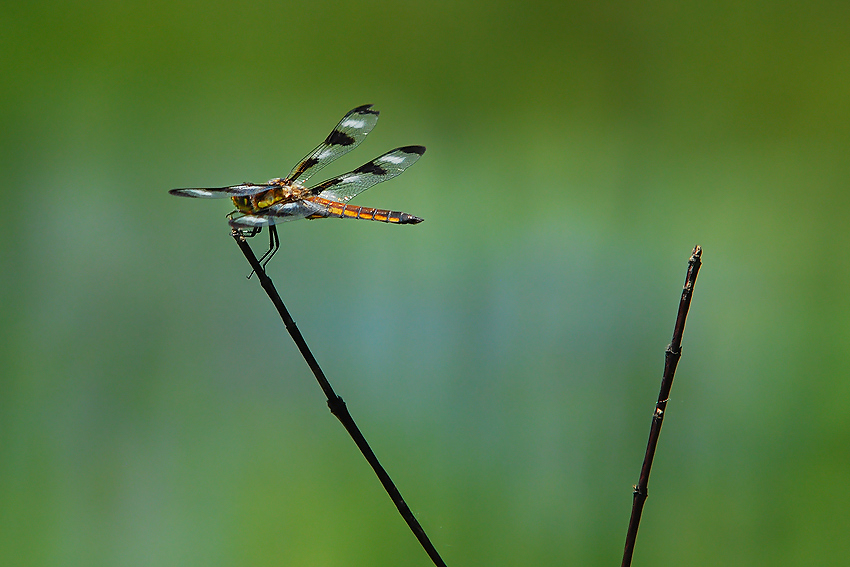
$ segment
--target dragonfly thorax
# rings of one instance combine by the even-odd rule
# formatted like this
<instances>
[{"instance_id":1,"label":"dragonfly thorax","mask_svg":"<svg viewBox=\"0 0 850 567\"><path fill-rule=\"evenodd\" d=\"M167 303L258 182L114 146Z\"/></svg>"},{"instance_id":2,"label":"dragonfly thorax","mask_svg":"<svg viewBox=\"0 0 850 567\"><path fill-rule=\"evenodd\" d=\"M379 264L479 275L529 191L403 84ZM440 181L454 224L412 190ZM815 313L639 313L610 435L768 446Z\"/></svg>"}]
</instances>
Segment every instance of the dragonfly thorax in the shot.
<instances>
[{"instance_id":1,"label":"dragonfly thorax","mask_svg":"<svg viewBox=\"0 0 850 567\"><path fill-rule=\"evenodd\" d=\"M252 195L242 196L233 196L232 200L237 209L242 212L248 214L256 213L273 205L298 201L309 196L309 192L298 184L294 184L286 183L283 179L277 178L269 181L270 188L266 190Z\"/></svg>"}]
</instances>

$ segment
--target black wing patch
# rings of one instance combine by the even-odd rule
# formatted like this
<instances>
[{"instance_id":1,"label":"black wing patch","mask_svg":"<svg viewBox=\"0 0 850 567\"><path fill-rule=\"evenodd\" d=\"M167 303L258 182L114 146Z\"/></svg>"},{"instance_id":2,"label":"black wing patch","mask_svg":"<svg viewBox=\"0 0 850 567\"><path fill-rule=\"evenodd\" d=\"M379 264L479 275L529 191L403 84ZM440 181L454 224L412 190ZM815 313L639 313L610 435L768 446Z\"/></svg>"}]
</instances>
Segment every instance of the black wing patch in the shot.
<instances>
[{"instance_id":1,"label":"black wing patch","mask_svg":"<svg viewBox=\"0 0 850 567\"><path fill-rule=\"evenodd\" d=\"M361 192L377 184L397 176L414 163L425 153L425 146L406 146L392 150L382 155L350 172L323 182L309 189L310 193L325 199L345 203Z\"/></svg>"},{"instance_id":2,"label":"black wing patch","mask_svg":"<svg viewBox=\"0 0 850 567\"><path fill-rule=\"evenodd\" d=\"M370 105L363 105L348 112L326 138L326 139L295 166L286 178L288 183L304 182L315 173L330 163L353 149L362 142L377 123L379 112Z\"/></svg>"}]
</instances>

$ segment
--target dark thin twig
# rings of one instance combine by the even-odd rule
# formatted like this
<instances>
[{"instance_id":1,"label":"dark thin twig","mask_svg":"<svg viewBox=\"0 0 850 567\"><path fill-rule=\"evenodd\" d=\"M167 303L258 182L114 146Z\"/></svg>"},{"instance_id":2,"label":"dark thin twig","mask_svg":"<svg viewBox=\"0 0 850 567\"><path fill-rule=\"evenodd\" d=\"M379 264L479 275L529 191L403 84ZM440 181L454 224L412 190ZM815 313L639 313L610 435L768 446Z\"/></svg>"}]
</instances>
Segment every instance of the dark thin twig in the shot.
<instances>
[{"instance_id":1,"label":"dark thin twig","mask_svg":"<svg viewBox=\"0 0 850 567\"><path fill-rule=\"evenodd\" d=\"M647 488L651 467L658 441L665 411L677 365L680 358L682 337L697 275L701 265L701 246L696 246L689 261L688 270L682 294L672 339L665 352L665 363L660 392L652 419L648 443L638 483L634 488L632 510L627 535L622 563L622 567L630 566L643 507L648 495Z\"/></svg>"},{"instance_id":2,"label":"dark thin twig","mask_svg":"<svg viewBox=\"0 0 850 567\"><path fill-rule=\"evenodd\" d=\"M327 398L327 402L331 412L343 425L373 469L398 510L436 567L446 567L442 559L407 505L389 476L379 462L349 413L343 399L335 393L283 303L272 282L259 262L242 234L237 230L233 230L232 235L257 276L262 286L277 309L288 331L317 380Z\"/></svg>"}]
</instances>

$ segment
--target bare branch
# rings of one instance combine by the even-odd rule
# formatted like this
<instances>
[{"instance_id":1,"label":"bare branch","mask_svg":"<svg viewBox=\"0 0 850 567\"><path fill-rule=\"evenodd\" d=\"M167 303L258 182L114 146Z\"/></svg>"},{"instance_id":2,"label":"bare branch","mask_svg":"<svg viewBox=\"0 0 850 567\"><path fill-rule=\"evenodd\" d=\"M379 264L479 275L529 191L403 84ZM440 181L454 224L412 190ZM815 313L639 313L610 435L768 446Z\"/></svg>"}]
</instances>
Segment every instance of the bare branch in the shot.
<instances>
[{"instance_id":1,"label":"bare branch","mask_svg":"<svg viewBox=\"0 0 850 567\"><path fill-rule=\"evenodd\" d=\"M665 352L665 363L660 392L656 406L653 413L649 438L638 484L634 487L633 504L627 535L622 563L622 567L630 567L643 507L648 495L647 489L650 472L676 368L681 355L681 347L682 337L697 275L701 265L701 246L696 246L689 261L687 274L680 302L672 339Z\"/></svg>"}]
</instances>

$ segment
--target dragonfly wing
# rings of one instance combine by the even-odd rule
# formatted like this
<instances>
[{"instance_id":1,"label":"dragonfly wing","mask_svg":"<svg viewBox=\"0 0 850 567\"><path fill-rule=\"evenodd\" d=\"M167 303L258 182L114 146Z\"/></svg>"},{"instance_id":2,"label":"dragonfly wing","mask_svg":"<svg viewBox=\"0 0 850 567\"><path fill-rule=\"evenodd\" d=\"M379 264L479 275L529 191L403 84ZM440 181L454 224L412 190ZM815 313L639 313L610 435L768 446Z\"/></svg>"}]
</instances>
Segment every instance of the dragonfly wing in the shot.
<instances>
[{"instance_id":1,"label":"dragonfly wing","mask_svg":"<svg viewBox=\"0 0 850 567\"><path fill-rule=\"evenodd\" d=\"M217 198L252 195L269 189L273 186L266 184L257 184L246 183L238 185L218 188L185 188L173 189L169 191L170 194L178 196L197 198Z\"/></svg>"},{"instance_id":2,"label":"dragonfly wing","mask_svg":"<svg viewBox=\"0 0 850 567\"><path fill-rule=\"evenodd\" d=\"M377 123L379 112L370 105L364 105L349 111L320 145L311 152L295 166L286 178L287 182L293 183L306 181L309 177L330 163L353 149L362 142Z\"/></svg>"},{"instance_id":3,"label":"dragonfly wing","mask_svg":"<svg viewBox=\"0 0 850 567\"><path fill-rule=\"evenodd\" d=\"M424 154L425 150L424 146L406 146L398 148L378 157L350 172L323 182L309 189L311 193L325 199L345 203L361 192L377 184L397 176L414 163Z\"/></svg>"},{"instance_id":4,"label":"dragonfly wing","mask_svg":"<svg viewBox=\"0 0 850 567\"><path fill-rule=\"evenodd\" d=\"M276 224L274 217L268 217L263 215L251 214L246 214L242 215L234 215L228 222L232 228L243 229L249 229L260 228Z\"/></svg>"},{"instance_id":5,"label":"dragonfly wing","mask_svg":"<svg viewBox=\"0 0 850 567\"><path fill-rule=\"evenodd\" d=\"M279 203L252 214L242 214L234 215L228 223L235 228L246 228L250 229L278 224L284 222L305 218L312 215L327 216L327 207L309 200L300 200L292 202Z\"/></svg>"}]
</instances>

